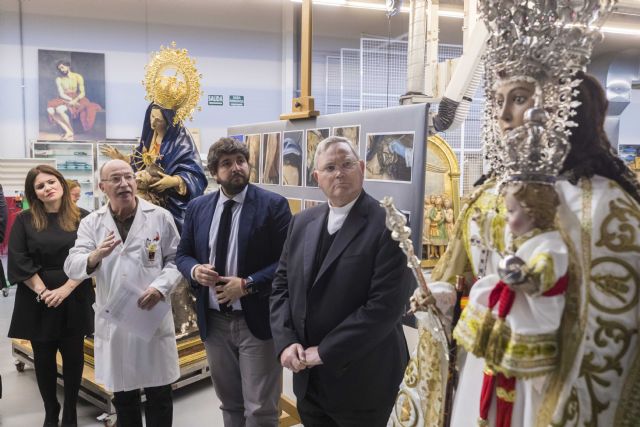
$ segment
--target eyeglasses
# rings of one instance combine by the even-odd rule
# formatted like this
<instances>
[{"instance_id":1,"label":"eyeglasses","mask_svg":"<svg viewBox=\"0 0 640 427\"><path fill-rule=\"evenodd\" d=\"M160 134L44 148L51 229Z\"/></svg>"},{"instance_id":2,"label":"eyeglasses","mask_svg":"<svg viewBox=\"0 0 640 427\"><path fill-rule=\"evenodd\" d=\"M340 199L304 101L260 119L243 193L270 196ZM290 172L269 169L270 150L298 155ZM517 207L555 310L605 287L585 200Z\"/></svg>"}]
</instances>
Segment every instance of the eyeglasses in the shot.
<instances>
[{"instance_id":1,"label":"eyeglasses","mask_svg":"<svg viewBox=\"0 0 640 427\"><path fill-rule=\"evenodd\" d=\"M339 170L343 172L343 173L348 172L352 170L356 167L358 163L354 161L346 161L339 166L334 164L329 164L324 166L324 168L318 170L323 173L330 175L335 174Z\"/></svg>"},{"instance_id":2,"label":"eyeglasses","mask_svg":"<svg viewBox=\"0 0 640 427\"><path fill-rule=\"evenodd\" d=\"M118 185L124 177L124 180L128 183L132 182L136 179L134 174L126 174L124 175L118 175L112 176L106 179L102 179L101 181L104 182L108 182L112 184L113 185Z\"/></svg>"}]
</instances>

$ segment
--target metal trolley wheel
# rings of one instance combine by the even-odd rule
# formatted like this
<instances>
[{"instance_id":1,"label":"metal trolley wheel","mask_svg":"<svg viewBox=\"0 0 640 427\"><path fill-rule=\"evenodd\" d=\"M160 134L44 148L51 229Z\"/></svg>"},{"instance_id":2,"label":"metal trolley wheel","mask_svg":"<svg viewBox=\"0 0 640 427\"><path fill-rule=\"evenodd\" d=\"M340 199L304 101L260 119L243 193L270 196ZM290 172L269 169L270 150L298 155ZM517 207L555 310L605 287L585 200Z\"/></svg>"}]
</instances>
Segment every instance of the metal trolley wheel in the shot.
<instances>
[{"instance_id":1,"label":"metal trolley wheel","mask_svg":"<svg viewBox=\"0 0 640 427\"><path fill-rule=\"evenodd\" d=\"M115 414L110 414L104 413L97 417L97 420L103 422L104 426L107 427L116 427L118 426L117 419L117 415Z\"/></svg>"}]
</instances>

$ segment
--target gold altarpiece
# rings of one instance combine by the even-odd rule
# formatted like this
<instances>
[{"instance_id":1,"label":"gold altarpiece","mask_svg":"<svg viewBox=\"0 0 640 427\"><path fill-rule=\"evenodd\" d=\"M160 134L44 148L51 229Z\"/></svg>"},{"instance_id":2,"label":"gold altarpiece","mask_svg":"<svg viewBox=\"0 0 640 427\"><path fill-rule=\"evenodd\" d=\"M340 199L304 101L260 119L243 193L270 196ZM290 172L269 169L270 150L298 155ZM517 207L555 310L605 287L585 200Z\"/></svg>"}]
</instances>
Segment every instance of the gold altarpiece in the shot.
<instances>
[{"instance_id":1,"label":"gold altarpiece","mask_svg":"<svg viewBox=\"0 0 640 427\"><path fill-rule=\"evenodd\" d=\"M457 218L460 208L460 170L456 155L444 139L437 135L430 135L427 140L427 162L425 174L425 193L423 219L423 255L422 267L429 268L434 267L440 256L444 251L448 242L448 237L452 230L454 222Z\"/></svg>"}]
</instances>

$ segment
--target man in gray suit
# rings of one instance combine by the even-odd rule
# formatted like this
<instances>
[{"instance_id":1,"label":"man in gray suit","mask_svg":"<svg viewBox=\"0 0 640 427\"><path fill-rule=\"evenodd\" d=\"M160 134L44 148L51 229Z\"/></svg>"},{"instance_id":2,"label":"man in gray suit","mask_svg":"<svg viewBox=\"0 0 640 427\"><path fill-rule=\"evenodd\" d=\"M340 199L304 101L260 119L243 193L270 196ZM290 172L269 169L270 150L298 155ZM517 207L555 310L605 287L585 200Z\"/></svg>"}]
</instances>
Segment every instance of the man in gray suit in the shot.
<instances>
[{"instance_id":1,"label":"man in gray suit","mask_svg":"<svg viewBox=\"0 0 640 427\"><path fill-rule=\"evenodd\" d=\"M405 256L385 226L385 213L377 201L363 191L364 164L346 138L330 137L319 144L314 161L314 176L329 202L304 211L293 218L273 284L271 299L271 326L277 354L282 365L294 372L293 384L302 421L306 427L349 426L385 427L409 357L401 323L405 305L413 286Z\"/></svg>"}]
</instances>

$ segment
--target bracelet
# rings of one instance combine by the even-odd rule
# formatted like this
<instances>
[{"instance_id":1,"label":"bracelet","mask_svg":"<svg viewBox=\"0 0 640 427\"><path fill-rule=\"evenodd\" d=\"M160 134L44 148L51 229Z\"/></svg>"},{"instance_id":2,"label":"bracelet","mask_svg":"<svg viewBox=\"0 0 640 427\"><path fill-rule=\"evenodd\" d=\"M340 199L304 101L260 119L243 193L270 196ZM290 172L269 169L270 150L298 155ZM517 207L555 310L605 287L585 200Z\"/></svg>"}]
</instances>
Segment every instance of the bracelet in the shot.
<instances>
[{"instance_id":1,"label":"bracelet","mask_svg":"<svg viewBox=\"0 0 640 427\"><path fill-rule=\"evenodd\" d=\"M48 290L45 286L45 289L40 292L36 297L36 302L39 303L43 300L42 299L41 297L43 293L47 290Z\"/></svg>"},{"instance_id":2,"label":"bracelet","mask_svg":"<svg viewBox=\"0 0 640 427\"><path fill-rule=\"evenodd\" d=\"M247 283L246 279L242 278L241 277L242 284L241 282L241 287L243 292L243 296L247 296L249 293L246 287Z\"/></svg>"}]
</instances>

